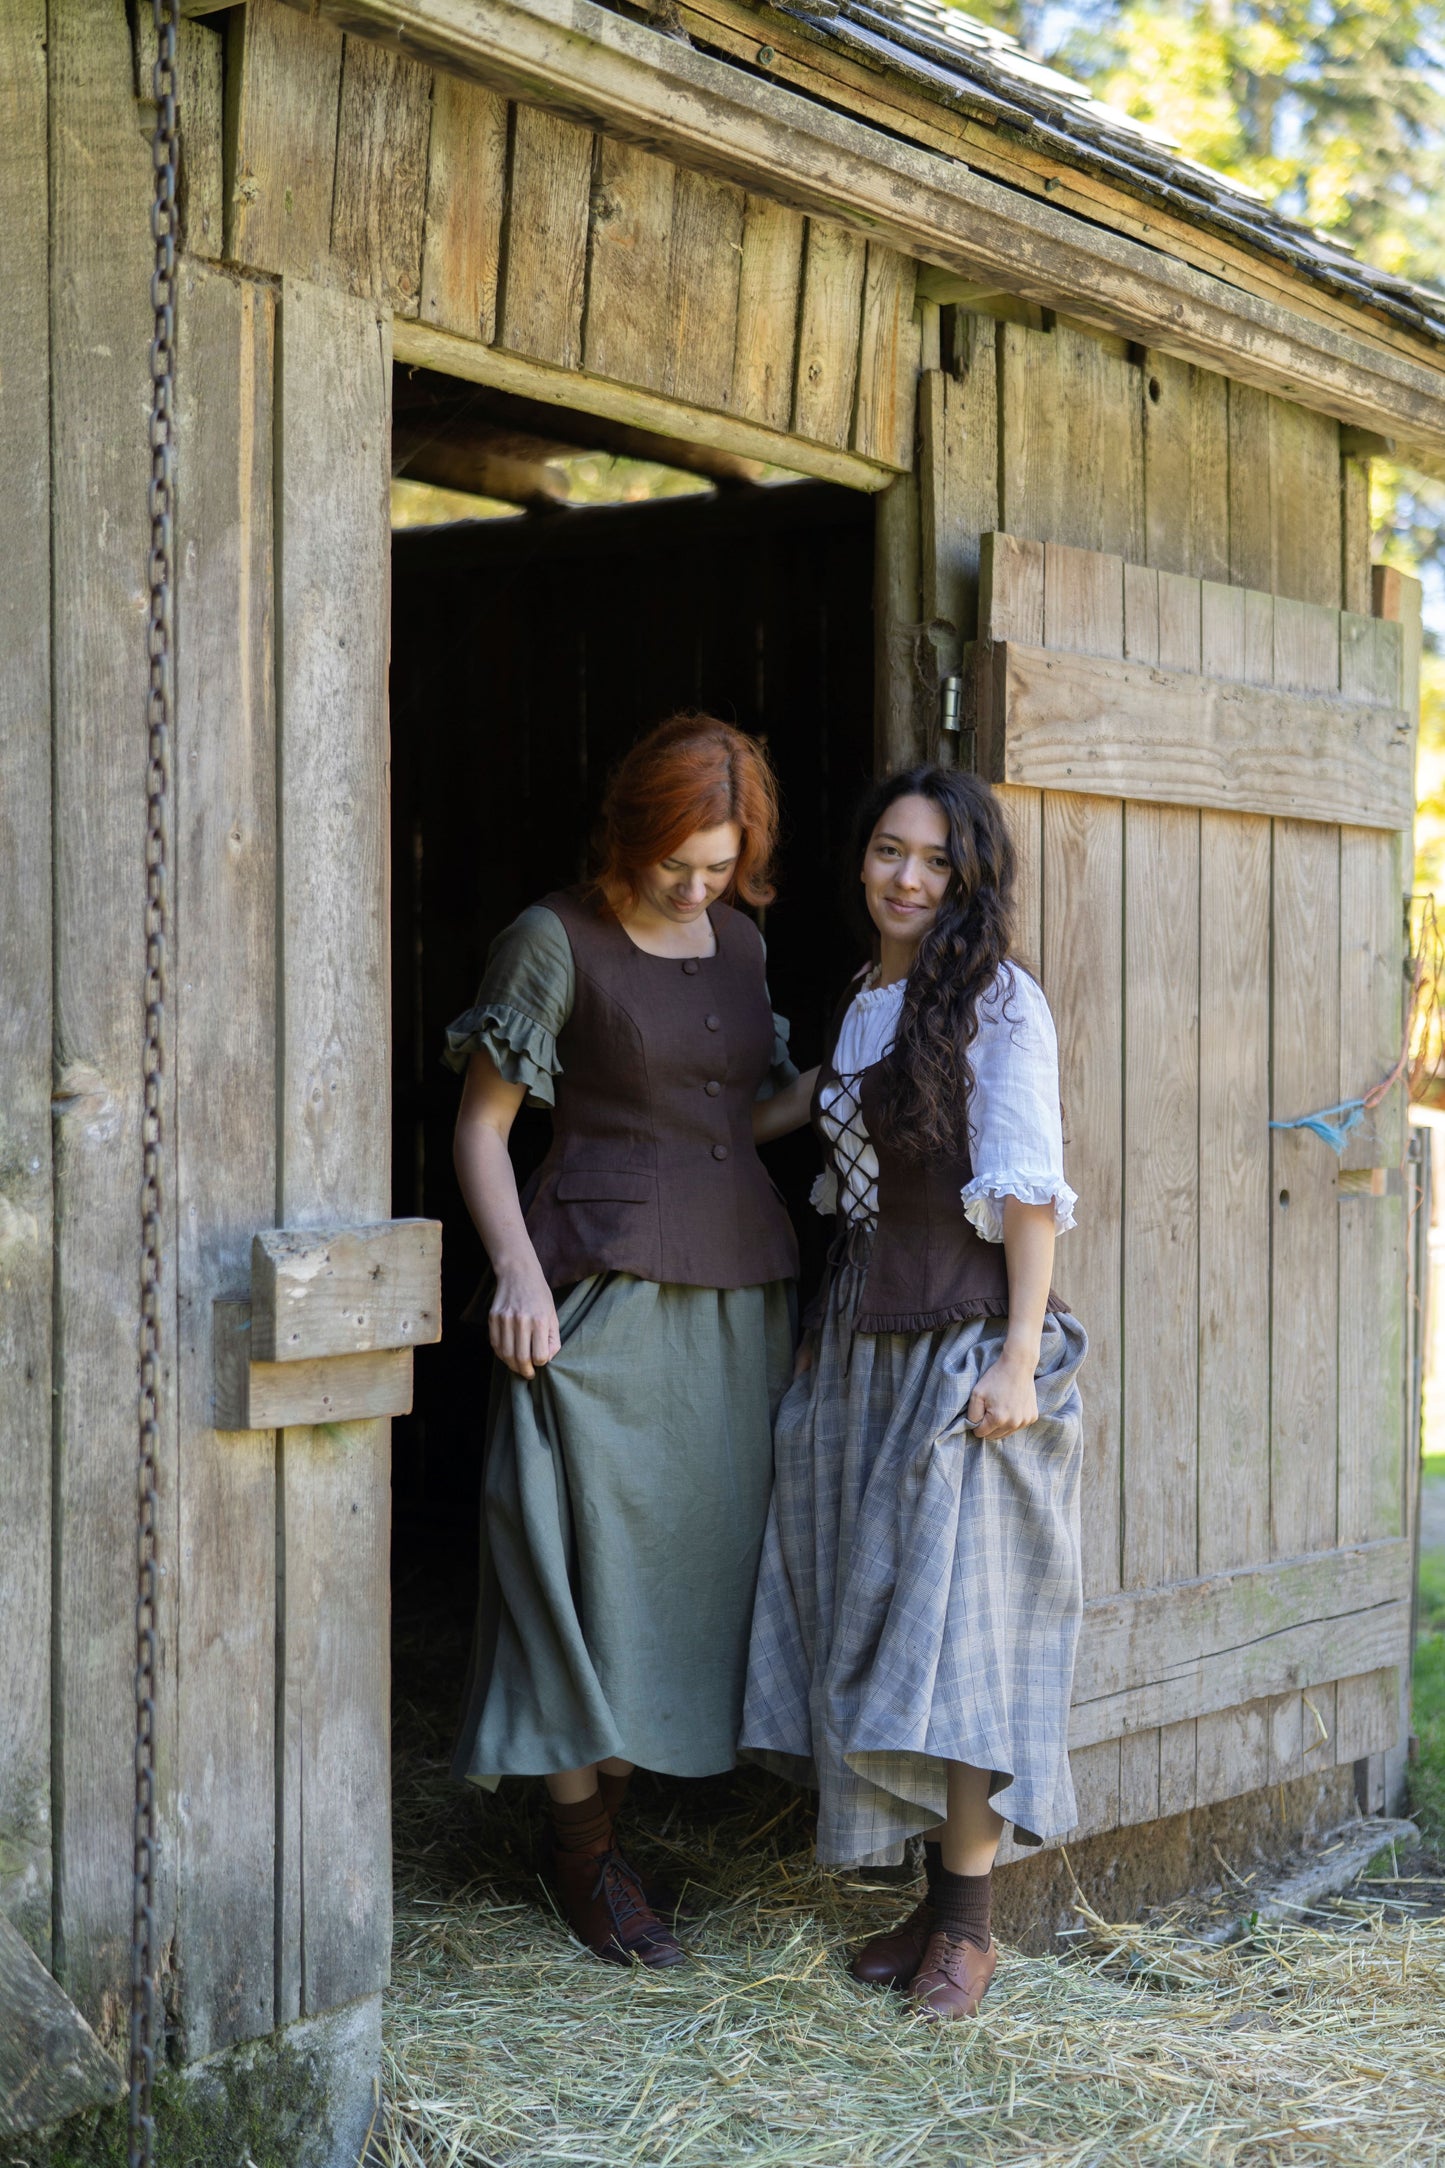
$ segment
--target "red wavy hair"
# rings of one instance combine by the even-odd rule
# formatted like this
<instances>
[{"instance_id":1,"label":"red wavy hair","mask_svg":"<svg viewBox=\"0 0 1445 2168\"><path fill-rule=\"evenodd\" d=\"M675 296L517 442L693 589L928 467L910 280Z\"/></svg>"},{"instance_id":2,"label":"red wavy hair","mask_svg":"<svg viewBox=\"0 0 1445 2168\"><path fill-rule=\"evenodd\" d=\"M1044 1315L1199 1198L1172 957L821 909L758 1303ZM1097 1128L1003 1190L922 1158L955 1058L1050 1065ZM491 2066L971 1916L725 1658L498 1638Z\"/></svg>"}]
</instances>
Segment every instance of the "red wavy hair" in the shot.
<instances>
[{"instance_id":1,"label":"red wavy hair","mask_svg":"<svg viewBox=\"0 0 1445 2168\"><path fill-rule=\"evenodd\" d=\"M614 913L629 907L640 894L640 875L665 861L690 835L733 821L741 828L741 851L725 896L759 907L772 901L775 891L771 878L779 820L777 783L763 746L733 726L706 714L687 711L669 717L631 748L612 775L603 801L594 887Z\"/></svg>"}]
</instances>

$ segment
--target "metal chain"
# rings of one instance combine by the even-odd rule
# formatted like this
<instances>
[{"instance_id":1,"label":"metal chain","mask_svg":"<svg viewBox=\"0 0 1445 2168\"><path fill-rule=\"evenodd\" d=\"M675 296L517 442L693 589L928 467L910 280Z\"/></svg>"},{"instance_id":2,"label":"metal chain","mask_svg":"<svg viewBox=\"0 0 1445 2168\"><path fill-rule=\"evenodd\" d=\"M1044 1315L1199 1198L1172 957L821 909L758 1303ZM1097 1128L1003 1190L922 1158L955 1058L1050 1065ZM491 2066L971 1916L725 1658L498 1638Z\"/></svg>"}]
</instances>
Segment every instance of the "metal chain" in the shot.
<instances>
[{"instance_id":1,"label":"metal chain","mask_svg":"<svg viewBox=\"0 0 1445 2168\"><path fill-rule=\"evenodd\" d=\"M151 288L154 328L151 348L149 654L141 1230L137 1491L138 1495L135 1702L135 1785L131 1967L129 2168L150 2168L154 2155L153 2089L157 2047L155 1700L158 1648L157 1605L157 1534L161 1339L163 1094L166 1034L165 1010L169 905L167 887L173 699L172 578L174 470L173 425L177 138L175 93L179 0L152 0L157 45L153 76L156 122L153 140L154 193L151 218L155 257Z\"/></svg>"}]
</instances>

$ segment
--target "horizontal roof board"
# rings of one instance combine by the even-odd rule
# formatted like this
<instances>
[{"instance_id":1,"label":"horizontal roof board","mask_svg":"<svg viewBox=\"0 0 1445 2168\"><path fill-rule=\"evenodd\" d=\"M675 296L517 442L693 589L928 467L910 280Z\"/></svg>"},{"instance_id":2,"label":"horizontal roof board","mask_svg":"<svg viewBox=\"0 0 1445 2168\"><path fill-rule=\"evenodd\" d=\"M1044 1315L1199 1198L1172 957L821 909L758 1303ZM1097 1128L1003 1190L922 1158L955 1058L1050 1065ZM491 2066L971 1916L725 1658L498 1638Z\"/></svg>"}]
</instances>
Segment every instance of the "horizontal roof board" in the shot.
<instances>
[{"instance_id":1,"label":"horizontal roof board","mask_svg":"<svg viewBox=\"0 0 1445 2168\"><path fill-rule=\"evenodd\" d=\"M1286 265L1353 304L1379 311L1418 334L1445 342L1445 296L1364 263L1345 246L1269 205L1252 189L1184 155L1158 131L1096 98L1087 89L1031 57L1014 40L939 0L768 0L765 10L869 67L891 70L946 108L1017 134L1061 163L1091 170L1140 198Z\"/></svg>"}]
</instances>

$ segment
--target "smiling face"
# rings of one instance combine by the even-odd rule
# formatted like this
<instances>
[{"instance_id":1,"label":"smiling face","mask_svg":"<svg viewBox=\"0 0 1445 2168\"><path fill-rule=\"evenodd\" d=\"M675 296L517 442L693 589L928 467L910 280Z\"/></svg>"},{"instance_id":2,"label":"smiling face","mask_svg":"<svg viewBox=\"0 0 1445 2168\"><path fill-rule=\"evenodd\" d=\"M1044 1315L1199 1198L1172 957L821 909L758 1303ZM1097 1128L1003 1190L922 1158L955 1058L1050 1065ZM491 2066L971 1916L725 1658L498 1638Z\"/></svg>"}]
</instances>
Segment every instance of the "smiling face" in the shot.
<instances>
[{"instance_id":1,"label":"smiling face","mask_svg":"<svg viewBox=\"0 0 1445 2168\"><path fill-rule=\"evenodd\" d=\"M871 834L864 857L861 875L867 908L883 942L884 976L897 976L938 917L954 875L948 851L948 821L941 807L921 795L904 795L887 806Z\"/></svg>"},{"instance_id":2,"label":"smiling face","mask_svg":"<svg viewBox=\"0 0 1445 2168\"><path fill-rule=\"evenodd\" d=\"M661 864L646 869L638 876L638 917L650 916L663 924L682 925L694 922L725 893L735 873L743 836L739 824L729 821L709 829L696 831L682 842Z\"/></svg>"}]
</instances>

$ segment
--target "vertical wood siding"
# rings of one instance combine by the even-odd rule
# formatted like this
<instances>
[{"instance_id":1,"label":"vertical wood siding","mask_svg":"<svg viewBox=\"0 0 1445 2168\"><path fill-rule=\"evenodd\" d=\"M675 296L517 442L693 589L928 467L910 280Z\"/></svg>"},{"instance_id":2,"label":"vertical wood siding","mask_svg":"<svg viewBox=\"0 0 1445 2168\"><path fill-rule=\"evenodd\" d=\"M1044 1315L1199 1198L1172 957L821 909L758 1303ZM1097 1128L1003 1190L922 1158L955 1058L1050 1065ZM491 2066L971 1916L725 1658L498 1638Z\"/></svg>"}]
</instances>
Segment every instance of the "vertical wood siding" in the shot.
<instances>
[{"instance_id":1,"label":"vertical wood siding","mask_svg":"<svg viewBox=\"0 0 1445 2168\"><path fill-rule=\"evenodd\" d=\"M917 348L911 260L830 221L814 219L534 106L514 103L298 13L283 0L260 0L232 18L227 59L226 253L233 263L363 295L461 336L555 368L638 389L904 471L912 466ZM1088 371L1091 343L1080 342L1080 368Z\"/></svg>"},{"instance_id":2,"label":"vertical wood siding","mask_svg":"<svg viewBox=\"0 0 1445 2168\"><path fill-rule=\"evenodd\" d=\"M178 296L178 560L174 970L179 1224L177 1386L180 1416L178 1688L179 1709L177 1958L185 1980L187 2047L193 2057L270 2030L273 2010L276 1536L275 1437L267 1432L220 1434L213 1428L212 1301L249 1288L251 1236L270 1222L275 1208L276 1000L276 797L273 677L273 432L274 290L185 263Z\"/></svg>"},{"instance_id":3,"label":"vertical wood siding","mask_svg":"<svg viewBox=\"0 0 1445 2168\"><path fill-rule=\"evenodd\" d=\"M280 960L276 1225L325 1227L390 1216L388 762L390 337L388 321L371 301L284 279L278 330L277 765ZM282 1681L277 2020L329 2010L379 1988L389 1965L389 1425L370 1421L284 1432L280 1450L279 1665Z\"/></svg>"},{"instance_id":4,"label":"vertical wood siding","mask_svg":"<svg viewBox=\"0 0 1445 2168\"><path fill-rule=\"evenodd\" d=\"M1004 792L1021 850L1026 957L1041 934L1042 977L1059 1023L1070 1176L1081 1195L1079 1225L1060 1245L1058 1273L1092 1335L1086 1384L1085 1575L1091 1597L1399 1532L1401 1524L1404 1200L1339 1195L1335 1156L1309 1132L1269 1132L1268 1123L1361 1091L1393 1065L1403 1017L1400 839L1370 831L1043 793L1041 821ZM991 517L1012 537L1008 592L1028 616L1006 636L1285 687L1399 696L1375 620L1359 610L1369 591L1367 512L1358 462L1343 460L1335 423L1155 353L1127 354L1078 330L961 319L944 343L955 370L926 373L922 385L924 609L969 636L977 617L977 535ZM1074 1756L1083 1831L1146 1818L1377 1752L1395 1737L1396 1668L1181 1722ZM1345 1166L1398 1166L1406 1140L1398 1092L1346 1154ZM997 349L996 371L966 366L980 346Z\"/></svg>"},{"instance_id":5,"label":"vertical wood siding","mask_svg":"<svg viewBox=\"0 0 1445 2168\"><path fill-rule=\"evenodd\" d=\"M43 0L21 0L0 15L0 201L6 205L6 281L0 301L0 467L7 479L7 509L14 537L0 610L0 910L0 1280L0 1525L12 1534L0 1587L0 1671L5 1697L0 1723L0 1912L48 1959L51 1933L50 1669L43 1652L50 1600L52 1170L51 1165L51 948L50 525L46 10Z\"/></svg>"},{"instance_id":6,"label":"vertical wood siding","mask_svg":"<svg viewBox=\"0 0 1445 2168\"><path fill-rule=\"evenodd\" d=\"M113 2035L128 2007L133 1785L136 1432L147 665L149 308L151 166L125 13L110 0L76 0L50 11L52 454L54 625L55 1328L64 1355L55 1375L54 1599L55 1966L62 1984L102 2033ZM174 1919L174 1671L164 1666L156 1727L161 1836L157 1931L166 1964ZM173 1558L176 1508L174 1275L164 1280L160 1541ZM171 1015L164 1176L166 1258L174 1256L174 1019ZM162 1581L161 1648L174 1648L174 1577Z\"/></svg>"}]
</instances>

